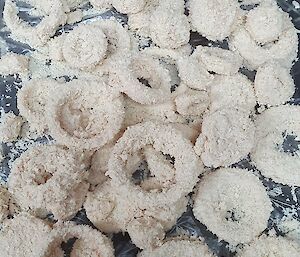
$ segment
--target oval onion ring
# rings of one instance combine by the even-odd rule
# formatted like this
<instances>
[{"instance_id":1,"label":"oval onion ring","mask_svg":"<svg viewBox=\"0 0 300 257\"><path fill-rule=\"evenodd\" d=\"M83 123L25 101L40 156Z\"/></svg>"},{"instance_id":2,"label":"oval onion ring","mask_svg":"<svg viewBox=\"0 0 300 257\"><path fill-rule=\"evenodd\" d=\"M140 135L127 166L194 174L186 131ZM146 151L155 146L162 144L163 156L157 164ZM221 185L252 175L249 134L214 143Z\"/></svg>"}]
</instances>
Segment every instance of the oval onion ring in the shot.
<instances>
[{"instance_id":1,"label":"oval onion ring","mask_svg":"<svg viewBox=\"0 0 300 257\"><path fill-rule=\"evenodd\" d=\"M283 104L289 100L293 96L295 92L295 85L292 77L288 68L282 67L277 63L268 63L258 68L255 78L254 86L257 99L259 104L270 106L278 105Z\"/></svg>"},{"instance_id":2,"label":"oval onion ring","mask_svg":"<svg viewBox=\"0 0 300 257\"><path fill-rule=\"evenodd\" d=\"M255 141L255 147L251 154L251 159L264 176L268 177L274 180L275 182L287 184L293 186L300 186L300 175L299 171L300 163L299 153L300 119L300 110L299 106L294 106L284 105L286 106L273 107L262 113L256 120L257 131ZM292 140L289 142L285 143L285 140Z\"/></svg>"},{"instance_id":3,"label":"oval onion ring","mask_svg":"<svg viewBox=\"0 0 300 257\"><path fill-rule=\"evenodd\" d=\"M164 206L167 202L169 206L173 202L175 202L183 196L187 195L192 189L197 180L198 175L200 174L202 169L192 148L191 143L176 130L170 126L149 122L138 124L127 129L121 138L114 147L109 163L109 170L107 174L112 178L112 182L117 186L123 197L130 197L142 209L152 207ZM132 167L128 167L130 163L130 157L147 146L152 146L155 151L175 157L175 162L173 166L168 166L175 172L174 177L171 181L165 181L169 183L167 187L162 186L160 190L145 190L140 186L135 185L132 181Z\"/></svg>"},{"instance_id":4,"label":"oval onion ring","mask_svg":"<svg viewBox=\"0 0 300 257\"><path fill-rule=\"evenodd\" d=\"M48 4L39 4L38 1L30 1L30 3L33 3L39 7L45 14L44 19L36 27L32 27L18 17L18 12L17 5L11 0L5 1L5 5L3 13L3 18L7 26L12 32L12 37L19 41L29 44L31 46L35 47L44 45L55 33L58 27L65 24L67 20L67 17L63 3L61 0L55 0ZM45 1L42 2L45 3Z\"/></svg>"},{"instance_id":5,"label":"oval onion ring","mask_svg":"<svg viewBox=\"0 0 300 257\"><path fill-rule=\"evenodd\" d=\"M124 105L122 95L116 93L103 81L92 81L74 80L60 87L57 93L53 93L46 106L47 112L47 122L50 133L59 143L83 149L99 148L109 142L121 129L124 116Z\"/></svg>"},{"instance_id":6,"label":"oval onion ring","mask_svg":"<svg viewBox=\"0 0 300 257\"><path fill-rule=\"evenodd\" d=\"M190 20L196 31L198 31L202 35L210 40L214 41L219 40L221 41L230 35L237 21L238 11L238 4L236 1L226 0L191 0L189 5L190 13Z\"/></svg>"},{"instance_id":7,"label":"oval onion ring","mask_svg":"<svg viewBox=\"0 0 300 257\"><path fill-rule=\"evenodd\" d=\"M81 163L77 159L70 151L61 147L52 145L46 146L38 146L26 151L14 162L8 183L9 189L18 204L24 210L28 210L33 211L36 215L44 217L51 212L56 219L67 219L73 216L81 207L88 189L88 184L84 181L87 174L82 167Z\"/></svg>"},{"instance_id":8,"label":"oval onion ring","mask_svg":"<svg viewBox=\"0 0 300 257\"><path fill-rule=\"evenodd\" d=\"M46 112L45 107L49 97L50 97L50 92L56 88L59 84L55 80L45 79L33 79L24 84L24 86L17 92L17 105L20 112L20 115L24 117L29 123L32 130L36 130L38 133L42 133L48 128L46 118Z\"/></svg>"},{"instance_id":9,"label":"oval onion ring","mask_svg":"<svg viewBox=\"0 0 300 257\"><path fill-rule=\"evenodd\" d=\"M198 138L195 145L195 152L199 155L206 166L216 168L222 166L228 166L237 162L248 155L254 145L255 127L253 123L249 118L247 113L240 112L234 109L223 109L204 116L202 127L202 132Z\"/></svg>"},{"instance_id":10,"label":"oval onion ring","mask_svg":"<svg viewBox=\"0 0 300 257\"><path fill-rule=\"evenodd\" d=\"M204 223L206 227L218 236L220 240L222 239L233 245L250 242L267 228L269 218L273 208L271 202L263 185L258 178L253 175L246 170L238 169L223 168L209 174L204 177L200 182L195 198L193 210L195 216L199 221Z\"/></svg>"},{"instance_id":11,"label":"oval onion ring","mask_svg":"<svg viewBox=\"0 0 300 257\"><path fill-rule=\"evenodd\" d=\"M122 13L128 14L137 13L141 11L145 6L147 1L145 0L121 0L123 1L117 0L112 0L112 3L116 10Z\"/></svg>"}]
</instances>

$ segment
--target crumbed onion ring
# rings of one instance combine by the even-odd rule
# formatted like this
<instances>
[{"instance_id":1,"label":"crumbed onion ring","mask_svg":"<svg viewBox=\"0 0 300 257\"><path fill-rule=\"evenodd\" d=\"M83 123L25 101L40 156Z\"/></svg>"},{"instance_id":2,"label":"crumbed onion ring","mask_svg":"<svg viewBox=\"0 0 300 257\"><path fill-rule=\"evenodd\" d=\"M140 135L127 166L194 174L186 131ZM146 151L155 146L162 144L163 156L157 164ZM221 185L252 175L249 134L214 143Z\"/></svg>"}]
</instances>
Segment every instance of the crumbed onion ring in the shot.
<instances>
[{"instance_id":1,"label":"crumbed onion ring","mask_svg":"<svg viewBox=\"0 0 300 257\"><path fill-rule=\"evenodd\" d=\"M104 81L90 81L74 80L60 87L57 93L53 93L47 105L47 121L50 133L59 143L85 149L99 148L109 142L121 129L124 116L123 98L119 93L115 93Z\"/></svg>"},{"instance_id":2,"label":"crumbed onion ring","mask_svg":"<svg viewBox=\"0 0 300 257\"><path fill-rule=\"evenodd\" d=\"M185 197L180 198L176 203L169 206L165 205L164 207L141 209L138 206L138 202L131 198L124 198L114 191L115 187L108 181L97 187L93 192L89 192L84 207L88 217L97 228L106 233L116 233L122 231L126 231L129 233L132 240L138 247L148 249L160 244L165 235L165 231L169 230L186 209L188 199Z\"/></svg>"},{"instance_id":3,"label":"crumbed onion ring","mask_svg":"<svg viewBox=\"0 0 300 257\"><path fill-rule=\"evenodd\" d=\"M11 0L6 0L3 14L3 18L7 26L12 32L12 37L31 46L35 47L44 45L55 33L58 27L65 24L67 20L66 9L61 0L55 0L48 4L44 5L39 4L38 1L28 1L38 6L41 11L45 13L45 17L36 27L32 27L18 17L18 12L17 5Z\"/></svg>"},{"instance_id":4,"label":"crumbed onion ring","mask_svg":"<svg viewBox=\"0 0 300 257\"><path fill-rule=\"evenodd\" d=\"M122 91L135 101L142 104L157 104L165 102L172 98L171 86L171 78L168 70L164 66L160 64L158 60L150 56L143 54L137 54L130 59L128 67L125 68L123 67L117 71L116 76L114 82L118 84Z\"/></svg>"},{"instance_id":5,"label":"crumbed onion ring","mask_svg":"<svg viewBox=\"0 0 300 257\"><path fill-rule=\"evenodd\" d=\"M109 170L107 174L112 178L112 183L116 185L123 196L132 198L141 209L158 206L164 206L166 203L171 204L190 192L197 180L198 175L200 174L202 169L194 152L191 143L176 130L170 126L149 122L138 124L127 129L121 138L117 143L114 148L109 161ZM174 177L171 181L166 181L168 186L164 187L162 186L157 190L146 191L140 186L135 185L132 180L132 173L136 170L132 170L130 163L132 155L136 154L147 146L152 146L155 151L172 156L176 159L174 165L169 167L175 172Z\"/></svg>"},{"instance_id":6,"label":"crumbed onion ring","mask_svg":"<svg viewBox=\"0 0 300 257\"><path fill-rule=\"evenodd\" d=\"M43 256L48 257L57 257L52 253L60 252L61 243L66 242L70 239L75 238L77 239L74 244L71 252L70 257L107 257L114 257L114 252L111 240L104 235L100 232L85 225L76 225L70 221L65 223L59 223L55 225L53 231L51 232L51 236L53 240L48 246L48 252Z\"/></svg>"},{"instance_id":7,"label":"crumbed onion ring","mask_svg":"<svg viewBox=\"0 0 300 257\"><path fill-rule=\"evenodd\" d=\"M56 88L59 84L55 80L45 79L33 79L24 84L24 86L17 92L17 105L20 112L20 115L24 117L29 123L32 130L36 130L38 132L43 132L47 129L46 112L45 107L49 97L50 97L50 92Z\"/></svg>"},{"instance_id":8,"label":"crumbed onion ring","mask_svg":"<svg viewBox=\"0 0 300 257\"><path fill-rule=\"evenodd\" d=\"M190 18L191 22L195 29L197 31L204 36L209 39L214 41L219 40L221 41L231 34L235 24L237 22L238 6L237 1L225 0L191 0L189 5L190 13Z\"/></svg>"},{"instance_id":9,"label":"crumbed onion ring","mask_svg":"<svg viewBox=\"0 0 300 257\"><path fill-rule=\"evenodd\" d=\"M275 2L271 5L269 1L267 4L261 4L257 7L249 11L248 15L247 13L245 28L247 29L251 36L257 43L264 44L277 40L283 31L284 27L284 12L279 8Z\"/></svg>"},{"instance_id":10,"label":"crumbed onion ring","mask_svg":"<svg viewBox=\"0 0 300 257\"><path fill-rule=\"evenodd\" d=\"M256 121L257 131L255 141L255 147L251 154L251 159L264 176L271 178L278 183L282 183L294 186L300 186L300 180L299 168L300 164L299 154L300 118L300 110L299 106L292 106L286 105L284 106L272 107L261 114ZM286 141L284 140L291 140L290 142Z\"/></svg>"},{"instance_id":11,"label":"crumbed onion ring","mask_svg":"<svg viewBox=\"0 0 300 257\"><path fill-rule=\"evenodd\" d=\"M21 74L21 75L27 73L29 68L29 58L26 56L13 53L8 53L0 57L0 74L6 76L6 75Z\"/></svg>"},{"instance_id":12,"label":"crumbed onion ring","mask_svg":"<svg viewBox=\"0 0 300 257\"><path fill-rule=\"evenodd\" d=\"M235 109L223 109L207 115L204 117L202 127L202 132L198 138L195 145L195 151L201 158L204 164L209 167L213 167L228 166L237 162L248 155L252 149L254 144L255 126L246 113L238 111Z\"/></svg>"},{"instance_id":13,"label":"crumbed onion ring","mask_svg":"<svg viewBox=\"0 0 300 257\"><path fill-rule=\"evenodd\" d=\"M163 245L153 250L145 250L138 254L138 257L167 257L165 256L172 257L213 257L214 255L210 252L208 248L203 242L196 240L173 239L173 240L166 241Z\"/></svg>"},{"instance_id":14,"label":"crumbed onion ring","mask_svg":"<svg viewBox=\"0 0 300 257\"><path fill-rule=\"evenodd\" d=\"M239 257L255 257L276 256L282 256L297 257L299 256L300 248L299 243L298 245L296 241L288 240L282 237L272 237L262 236L253 241L250 245L246 245L243 249L244 250L239 251L237 255Z\"/></svg>"},{"instance_id":15,"label":"crumbed onion ring","mask_svg":"<svg viewBox=\"0 0 300 257\"><path fill-rule=\"evenodd\" d=\"M187 18L184 14L184 0L171 1L173 0L165 0L160 2L159 6L154 10L150 18L150 23L149 28L150 32L150 36L154 43L163 48L178 48L188 43L190 36L190 26Z\"/></svg>"},{"instance_id":16,"label":"crumbed onion ring","mask_svg":"<svg viewBox=\"0 0 300 257\"><path fill-rule=\"evenodd\" d=\"M243 60L237 52L232 51L223 49L216 47L209 47L197 46L197 47L193 53L193 56L199 59L204 65L208 71L214 72L218 74L225 75L230 75L234 74L238 72L240 67L242 67L243 61Z\"/></svg>"},{"instance_id":17,"label":"crumbed onion ring","mask_svg":"<svg viewBox=\"0 0 300 257\"><path fill-rule=\"evenodd\" d=\"M112 3L116 10L122 13L128 14L137 13L141 11L145 6L147 1L145 0L121 0L123 1L117 0L112 0Z\"/></svg>"},{"instance_id":18,"label":"crumbed onion ring","mask_svg":"<svg viewBox=\"0 0 300 257\"><path fill-rule=\"evenodd\" d=\"M63 43L62 49L64 58L69 65L75 68L85 69L86 68L95 67L99 63L103 61L106 55L108 44L106 36L103 32L100 27L95 26L91 24L76 27L71 33L67 34Z\"/></svg>"},{"instance_id":19,"label":"crumbed onion ring","mask_svg":"<svg viewBox=\"0 0 300 257\"><path fill-rule=\"evenodd\" d=\"M36 215L44 217L51 212L57 220L67 219L73 216L81 207L88 189L88 184L84 181L87 174L84 170L81 164L72 153L68 150L58 146L52 145L48 146L38 146L26 151L14 162L8 183L10 191L18 204L24 210L28 210L33 211Z\"/></svg>"},{"instance_id":20,"label":"crumbed onion ring","mask_svg":"<svg viewBox=\"0 0 300 257\"><path fill-rule=\"evenodd\" d=\"M258 68L255 78L254 86L257 99L259 104L271 106L283 104L289 100L293 96L295 92L295 85L292 77L288 68L282 67L277 63L268 63Z\"/></svg>"},{"instance_id":21,"label":"crumbed onion ring","mask_svg":"<svg viewBox=\"0 0 300 257\"><path fill-rule=\"evenodd\" d=\"M247 29L247 25L239 28L234 32L230 38L231 49L236 49L245 60L245 65L250 69L256 69L266 63L272 61L278 61L282 65L291 68L293 61L297 58L298 44L298 40L297 31L287 14L282 13L276 3L272 5L267 5L271 12L279 12L278 16L281 16L281 21L276 20L272 21L268 20L265 22L259 22L258 26L261 28L256 33L262 32L258 35L253 35L254 31L250 33ZM275 26L273 23L282 23L279 35L279 31L275 32L270 29L269 26ZM268 42L262 45L255 40ZM256 13L256 8L266 8L258 6L251 11ZM272 33L275 40L270 42ZM266 30L270 30L270 34L263 32ZM274 30L278 30L277 26Z\"/></svg>"},{"instance_id":22,"label":"crumbed onion ring","mask_svg":"<svg viewBox=\"0 0 300 257\"><path fill-rule=\"evenodd\" d=\"M39 219L24 213L23 213L16 216L12 219L7 220L2 224L2 228L0 232L0 247L1 255L7 257L25 256L36 257L41 257L47 248L51 240L50 236L49 236L51 229L45 222Z\"/></svg>"},{"instance_id":23,"label":"crumbed onion ring","mask_svg":"<svg viewBox=\"0 0 300 257\"><path fill-rule=\"evenodd\" d=\"M210 96L211 100L210 111L212 112L226 108L233 108L246 113L249 113L253 111L256 104L256 100L254 90L253 83L244 76L240 74L236 74L231 76L227 76L221 75L215 76L214 83L212 83L210 90Z\"/></svg>"},{"instance_id":24,"label":"crumbed onion ring","mask_svg":"<svg viewBox=\"0 0 300 257\"><path fill-rule=\"evenodd\" d=\"M205 176L200 182L195 198L193 210L195 216L199 221L204 223L206 227L218 236L220 240L224 240L233 245L241 243L247 243L251 241L266 229L271 212L273 208L271 202L263 185L258 178L244 170L240 169L223 168L211 173Z\"/></svg>"}]
</instances>

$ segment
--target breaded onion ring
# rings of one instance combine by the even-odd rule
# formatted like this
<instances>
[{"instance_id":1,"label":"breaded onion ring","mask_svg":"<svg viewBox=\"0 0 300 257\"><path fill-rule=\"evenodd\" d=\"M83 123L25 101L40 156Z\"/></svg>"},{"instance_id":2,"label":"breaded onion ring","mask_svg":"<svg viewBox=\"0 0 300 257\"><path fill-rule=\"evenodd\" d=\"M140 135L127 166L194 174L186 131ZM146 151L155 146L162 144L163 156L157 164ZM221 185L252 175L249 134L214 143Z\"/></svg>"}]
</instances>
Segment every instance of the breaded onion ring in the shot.
<instances>
[{"instance_id":1,"label":"breaded onion ring","mask_svg":"<svg viewBox=\"0 0 300 257\"><path fill-rule=\"evenodd\" d=\"M204 223L206 227L218 236L220 240L224 240L233 245L250 242L267 228L269 218L273 208L271 202L263 185L257 177L245 170L239 169L220 169L205 176L200 182L195 198L193 210L195 216L199 221Z\"/></svg>"},{"instance_id":2,"label":"breaded onion ring","mask_svg":"<svg viewBox=\"0 0 300 257\"><path fill-rule=\"evenodd\" d=\"M190 18L191 22L197 32L209 39L214 41L219 40L221 41L230 35L237 21L238 9L238 4L236 1L226 0L191 0L189 8L190 10Z\"/></svg>"},{"instance_id":3,"label":"breaded onion ring","mask_svg":"<svg viewBox=\"0 0 300 257\"><path fill-rule=\"evenodd\" d=\"M10 113L3 113L1 114L0 123L0 142L4 143L16 141L20 135L21 134L21 130L24 122L23 118L19 116L17 116L12 112L8 112Z\"/></svg>"},{"instance_id":4,"label":"breaded onion ring","mask_svg":"<svg viewBox=\"0 0 300 257\"><path fill-rule=\"evenodd\" d=\"M92 24L87 24L76 27L73 31L66 35L65 39L63 43L62 50L64 58L69 65L75 68L83 69L90 68L94 68L97 64L101 62L105 59L107 50L108 44L106 36L103 32L100 27L95 26Z\"/></svg>"},{"instance_id":5,"label":"breaded onion ring","mask_svg":"<svg viewBox=\"0 0 300 257\"><path fill-rule=\"evenodd\" d=\"M149 24L150 36L155 44L162 48L178 48L188 43L190 36L190 26L187 18L184 14L184 0L178 0L174 1L172 0L162 0L157 8L153 12L150 18L150 26Z\"/></svg>"},{"instance_id":6,"label":"breaded onion ring","mask_svg":"<svg viewBox=\"0 0 300 257\"><path fill-rule=\"evenodd\" d=\"M10 212L9 210L10 194L7 189L7 188L1 185L0 186L0 223L1 223L6 219Z\"/></svg>"},{"instance_id":7,"label":"breaded onion ring","mask_svg":"<svg viewBox=\"0 0 300 257\"><path fill-rule=\"evenodd\" d=\"M294 241L288 240L282 237L271 237L261 236L261 237L252 242L250 245L246 245L243 250L242 250L236 255L239 257L255 257L276 256L282 256L297 257L299 256L300 248L299 244L298 243Z\"/></svg>"},{"instance_id":8,"label":"breaded onion ring","mask_svg":"<svg viewBox=\"0 0 300 257\"><path fill-rule=\"evenodd\" d=\"M195 152L199 155L206 166L213 167L228 166L237 162L248 155L248 154L252 149L254 144L255 126L246 113L240 112L234 109L223 109L207 115L204 117L202 127L202 132L198 138L195 145Z\"/></svg>"},{"instance_id":9,"label":"breaded onion ring","mask_svg":"<svg viewBox=\"0 0 300 257\"><path fill-rule=\"evenodd\" d=\"M117 192L115 192L115 188L109 180L102 185L98 186L93 192L89 192L84 206L87 216L98 229L107 233L114 233L122 231L127 231L130 235L133 242L140 248L151 248L160 244L165 235L165 231L169 230L176 222L176 221L185 210L188 200L184 197L171 206L165 206L157 208L147 209L140 209L134 199L128 198L124 198Z\"/></svg>"},{"instance_id":10,"label":"breaded onion ring","mask_svg":"<svg viewBox=\"0 0 300 257\"><path fill-rule=\"evenodd\" d=\"M276 3L266 5L269 12L278 12L278 16L280 16L281 21L268 19L264 16L263 21L256 24L261 28L258 30L254 30L260 35L252 35L247 29L247 24L245 28L238 28L233 34L230 39L231 49L236 49L245 60L245 65L250 69L256 69L267 62L273 61L277 61L282 65L291 68L293 61L297 58L298 44L298 40L297 31L290 19L288 15L280 10ZM273 31L278 29L274 23L283 23L280 27L280 35L279 31L275 32ZM251 12L255 13L257 8L259 8L258 13L261 8L265 8L259 6L252 10ZM256 42L256 36L258 41L268 42L262 45L261 43ZM272 33L275 40L270 42L271 39ZM266 31L270 31L271 34L269 35ZM270 26L275 28L270 30ZM261 10L265 13L265 9Z\"/></svg>"},{"instance_id":11,"label":"breaded onion ring","mask_svg":"<svg viewBox=\"0 0 300 257\"><path fill-rule=\"evenodd\" d=\"M295 86L294 81L290 73L289 69L282 67L277 63L268 63L263 66L259 67L256 74L254 86L257 99L259 104L264 105L271 106L283 104L289 100L293 96L295 92Z\"/></svg>"},{"instance_id":12,"label":"breaded onion ring","mask_svg":"<svg viewBox=\"0 0 300 257\"><path fill-rule=\"evenodd\" d=\"M41 133L45 131L48 128L46 118L46 112L45 107L48 100L50 96L50 92L55 90L55 89L59 84L55 80L45 79L32 79L23 85L23 87L18 91L17 96L17 105L20 112L20 115L24 117L29 123L31 129Z\"/></svg>"},{"instance_id":13,"label":"breaded onion ring","mask_svg":"<svg viewBox=\"0 0 300 257\"><path fill-rule=\"evenodd\" d=\"M300 162L299 154L300 118L300 106L294 106L284 105L286 106L273 107L267 110L260 115L258 117L256 121L257 131L255 139L255 147L251 154L251 159L264 176L271 178L278 183L282 183L294 186L300 186L300 176L299 172Z\"/></svg>"},{"instance_id":14,"label":"breaded onion ring","mask_svg":"<svg viewBox=\"0 0 300 257\"><path fill-rule=\"evenodd\" d=\"M256 104L256 100L253 85L251 81L244 76L240 74L229 76L224 76L220 75L215 77L214 83L211 85L210 96L211 105L210 106L210 111L212 112L226 108L233 108L246 113L249 113L253 111Z\"/></svg>"},{"instance_id":15,"label":"breaded onion ring","mask_svg":"<svg viewBox=\"0 0 300 257\"><path fill-rule=\"evenodd\" d=\"M52 253L60 252L61 243L66 242L70 239L77 238L72 248L71 252L70 257L107 257L114 257L114 252L111 240L104 235L100 232L85 225L76 225L70 221L65 223L59 223L55 225L51 235L54 239L48 247L48 252L43 256L48 257L57 257Z\"/></svg>"},{"instance_id":16,"label":"breaded onion ring","mask_svg":"<svg viewBox=\"0 0 300 257\"><path fill-rule=\"evenodd\" d=\"M121 129L124 116L124 111L122 95L109 88L104 81L90 81L74 80L60 87L58 91L53 93L46 107L47 111L47 122L50 133L59 143L84 149L99 148L109 142Z\"/></svg>"},{"instance_id":17,"label":"breaded onion ring","mask_svg":"<svg viewBox=\"0 0 300 257\"><path fill-rule=\"evenodd\" d=\"M0 74L5 76L6 75L20 74L27 73L28 71L29 61L28 57L24 56L25 55L20 55L13 53L7 53L0 58Z\"/></svg>"},{"instance_id":18,"label":"breaded onion ring","mask_svg":"<svg viewBox=\"0 0 300 257\"><path fill-rule=\"evenodd\" d=\"M171 77L169 71L164 66L160 64L158 60L148 55L142 54L138 54L130 58L128 66L126 68L122 68L117 71L116 76L113 80L114 85L118 85L117 87L135 101L142 104L156 104L165 102L172 98L171 85Z\"/></svg>"},{"instance_id":19,"label":"breaded onion ring","mask_svg":"<svg viewBox=\"0 0 300 257\"><path fill-rule=\"evenodd\" d=\"M12 219L4 221L2 228L0 232L0 247L1 255L7 257L19 257L23 256L38 257L44 256L44 253L51 240L50 234L51 228L43 221L39 219L24 213L22 213Z\"/></svg>"},{"instance_id":20,"label":"breaded onion ring","mask_svg":"<svg viewBox=\"0 0 300 257\"><path fill-rule=\"evenodd\" d=\"M12 32L12 37L17 40L35 47L44 45L55 33L58 27L65 24L67 20L66 9L61 0L55 0L48 3L50 4L39 4L38 1L30 1L30 3L34 3L45 15L44 19L35 27L31 27L30 25L23 21L18 17L18 10L16 4L11 0L6 0L3 14L3 18L7 26ZM42 2L45 3L45 1Z\"/></svg>"},{"instance_id":21,"label":"breaded onion ring","mask_svg":"<svg viewBox=\"0 0 300 257\"><path fill-rule=\"evenodd\" d=\"M176 130L170 126L149 122L136 125L127 129L121 138L114 147L109 163L109 170L107 174L112 178L112 183L116 185L124 198L131 198L142 209L163 206L167 203L170 204L176 201L190 192L197 180L198 175L201 173L202 169L194 152L191 143L186 139ZM168 154L176 159L173 166L169 164L169 168L175 173L174 178L170 181L165 181L162 176L150 178L155 181L160 185L157 189L148 191L141 186L135 185L132 180L132 175L135 170L131 170L134 166L130 165L131 157L137 153L148 146L152 146L155 151L159 154ZM163 187L162 182L166 182L168 186ZM157 161L164 167L167 166L160 161ZM153 172L149 166L151 172ZM159 181L161 179L164 181Z\"/></svg>"},{"instance_id":22,"label":"breaded onion ring","mask_svg":"<svg viewBox=\"0 0 300 257\"><path fill-rule=\"evenodd\" d=\"M88 184L84 181L87 173L83 168L81 164L73 154L68 150L58 146L52 145L50 146L38 146L26 151L14 162L8 183L10 191L19 205L24 210L28 210L32 211L37 215L43 217L50 213L53 213L55 219L67 219L73 216L81 207L88 189Z\"/></svg>"},{"instance_id":23,"label":"breaded onion ring","mask_svg":"<svg viewBox=\"0 0 300 257\"><path fill-rule=\"evenodd\" d=\"M163 245L153 250L145 250L138 254L138 257L167 257L165 256L172 257L211 257L215 256L211 253L206 245L200 241L196 240L173 239L173 240L166 241Z\"/></svg>"}]
</instances>

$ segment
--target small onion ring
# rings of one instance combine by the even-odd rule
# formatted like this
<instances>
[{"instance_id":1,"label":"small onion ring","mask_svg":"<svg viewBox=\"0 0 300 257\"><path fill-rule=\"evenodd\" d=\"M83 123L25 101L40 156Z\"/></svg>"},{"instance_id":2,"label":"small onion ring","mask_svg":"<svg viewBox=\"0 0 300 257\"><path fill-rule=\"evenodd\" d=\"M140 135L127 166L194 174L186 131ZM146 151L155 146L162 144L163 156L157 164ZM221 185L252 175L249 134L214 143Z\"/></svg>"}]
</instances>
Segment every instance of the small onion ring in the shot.
<instances>
[{"instance_id":1,"label":"small onion ring","mask_svg":"<svg viewBox=\"0 0 300 257\"><path fill-rule=\"evenodd\" d=\"M290 135L296 140L299 141L300 131L300 110L299 106L292 106L286 105L284 106L272 107L261 114L256 121L257 131L255 141L255 147L251 153L251 159L264 176L268 177L274 180L275 182L287 184L293 186L300 186L300 176L298 168L300 164L299 154L299 150L294 153L290 152L286 152L283 148L285 136ZM289 151L292 149L286 149Z\"/></svg>"},{"instance_id":2,"label":"small onion ring","mask_svg":"<svg viewBox=\"0 0 300 257\"><path fill-rule=\"evenodd\" d=\"M129 14L137 13L141 11L142 11L145 6L147 1L145 0L121 0L123 1L117 0L112 0L112 3L115 9L120 12L122 13Z\"/></svg>"},{"instance_id":3,"label":"small onion ring","mask_svg":"<svg viewBox=\"0 0 300 257\"><path fill-rule=\"evenodd\" d=\"M61 147L53 145L46 145L44 146L38 146L26 151L14 162L11 173L9 177L8 186L9 190L14 197L18 205L24 210L30 210L38 216L43 217L50 213L54 214L54 218L61 220L70 218L80 209L85 198L89 185L84 181L87 174L84 170L81 164L70 151Z\"/></svg>"},{"instance_id":4,"label":"small onion ring","mask_svg":"<svg viewBox=\"0 0 300 257\"><path fill-rule=\"evenodd\" d=\"M47 122L50 133L59 143L84 149L89 149L98 148L104 145L114 138L114 137L121 129L124 116L123 96L108 87L104 81L92 81L74 80L59 88L56 94L52 94L51 98L46 107L47 111Z\"/></svg>"},{"instance_id":5,"label":"small onion ring","mask_svg":"<svg viewBox=\"0 0 300 257\"><path fill-rule=\"evenodd\" d=\"M250 242L267 228L268 224L268 220L273 209L272 204L263 185L258 178L246 170L230 168L224 168L211 173L207 175L201 180L195 197L193 211L195 216L199 221L204 223L206 227L218 236L220 240L224 240L233 245Z\"/></svg>"},{"instance_id":6,"label":"small onion ring","mask_svg":"<svg viewBox=\"0 0 300 257\"><path fill-rule=\"evenodd\" d=\"M36 27L32 27L18 17L18 12L17 5L11 0L6 0L3 14L3 18L7 26L11 31L14 38L21 42L29 44L31 46L36 47L44 45L55 33L58 27L65 24L67 20L67 15L66 15L64 6L62 1L60 0L51 1L52 4L44 6L39 4L35 0L33 3L37 4L40 9L46 14L45 18Z\"/></svg>"},{"instance_id":7,"label":"small onion ring","mask_svg":"<svg viewBox=\"0 0 300 257\"><path fill-rule=\"evenodd\" d=\"M206 166L216 168L222 166L228 166L237 162L248 155L254 146L255 126L248 116L249 114L232 109L223 109L204 116L202 126L202 132L198 138L195 145L195 152L199 155Z\"/></svg>"}]
</instances>

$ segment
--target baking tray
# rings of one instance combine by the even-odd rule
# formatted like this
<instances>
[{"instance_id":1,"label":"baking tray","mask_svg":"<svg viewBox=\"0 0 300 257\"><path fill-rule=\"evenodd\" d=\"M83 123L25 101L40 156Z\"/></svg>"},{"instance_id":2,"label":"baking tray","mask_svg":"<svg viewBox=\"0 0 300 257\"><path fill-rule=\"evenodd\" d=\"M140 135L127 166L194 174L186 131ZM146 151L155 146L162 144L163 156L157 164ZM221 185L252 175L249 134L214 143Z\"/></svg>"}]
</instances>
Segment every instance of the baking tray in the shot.
<instances>
[{"instance_id":1,"label":"baking tray","mask_svg":"<svg viewBox=\"0 0 300 257\"><path fill-rule=\"evenodd\" d=\"M300 188L283 185L276 183L269 179L263 177L255 167L251 165L249 158L247 158L232 166L251 169L261 180L265 186L271 199L274 209L270 218L267 230L274 230L278 235L282 232L277 228L277 222L283 218L286 214L290 214L300 222ZM234 256L234 251L230 248L226 242L221 241L202 224L195 218L189 205L186 212L178 219L177 223L171 230L167 232L167 237L171 237L180 235L184 235L203 238L213 252L220 257L229 257ZM52 140L50 136L46 135L35 140L29 140L21 145L17 142L5 144L2 144L4 159L0 166L0 181L6 182L9 174L9 163L13 162L26 148L37 142L45 144ZM16 76L0 76L0 107L5 112L13 111L17 116L19 112L16 105L16 92L22 85L20 78ZM1 12L0 23L0 35L1 43L5 43L7 48L0 47L0 56L9 51L21 54L25 54L32 50L29 46L17 42L11 39L2 18L2 14L5 0L0 0L0 8ZM115 255L119 257L134 257L139 250L131 242L127 233L120 233L109 235L113 241L115 249ZM278 4L282 7L283 10L289 13L297 29L300 29L300 9L295 8L291 0L278 0ZM104 13L88 15L84 17L83 22L90 22L94 20L105 19L114 16L123 24L127 23L127 16L119 14L116 10L112 9ZM201 45L212 45L224 48L228 47L227 41L219 42L214 42L210 41L196 33L191 33L190 44L194 47ZM300 61L297 61L293 67L291 72L296 84L296 92L290 104L300 105ZM20 9L20 17L33 25L37 24L41 19L38 17L33 17L29 15L30 6L22 1L17 3ZM93 225L87 218L83 209L72 219L79 224L84 224ZM242 68L241 72L253 80L255 73ZM72 247L72 242L64 245L67 257ZM58 33L72 29L73 26L67 25L60 28ZM292 142L287 142L287 146L300 147L295 140ZM88 3L80 8L84 10L89 10L91 6ZM249 8L249 6L245 6L242 8Z\"/></svg>"}]
</instances>

